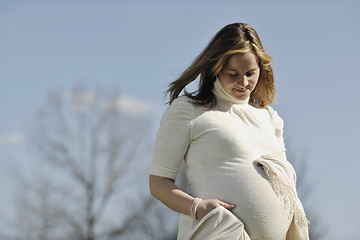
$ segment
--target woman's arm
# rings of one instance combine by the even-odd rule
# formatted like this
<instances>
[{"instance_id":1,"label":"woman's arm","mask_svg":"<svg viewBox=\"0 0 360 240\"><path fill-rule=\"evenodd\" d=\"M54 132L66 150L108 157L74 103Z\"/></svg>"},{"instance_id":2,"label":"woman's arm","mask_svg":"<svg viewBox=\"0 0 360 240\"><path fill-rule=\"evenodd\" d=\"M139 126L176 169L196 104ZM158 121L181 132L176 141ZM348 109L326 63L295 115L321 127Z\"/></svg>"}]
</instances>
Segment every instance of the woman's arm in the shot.
<instances>
[{"instance_id":1,"label":"woman's arm","mask_svg":"<svg viewBox=\"0 0 360 240\"><path fill-rule=\"evenodd\" d=\"M179 189L175 184L175 180L168 178L158 176L150 175L149 178L150 191L152 195L168 207L173 210L180 213L188 215L190 214L190 210L194 197L193 197Z\"/></svg>"},{"instance_id":2,"label":"woman's arm","mask_svg":"<svg viewBox=\"0 0 360 240\"><path fill-rule=\"evenodd\" d=\"M171 209L175 211L186 215L190 215L191 206L195 198L181 190L175 185L175 181L172 179L153 175L149 175L149 184L152 195L164 204ZM199 202L196 215L199 220L212 210L218 206L222 206L230 210L234 208L235 206L221 201L217 199L207 199Z\"/></svg>"}]
</instances>

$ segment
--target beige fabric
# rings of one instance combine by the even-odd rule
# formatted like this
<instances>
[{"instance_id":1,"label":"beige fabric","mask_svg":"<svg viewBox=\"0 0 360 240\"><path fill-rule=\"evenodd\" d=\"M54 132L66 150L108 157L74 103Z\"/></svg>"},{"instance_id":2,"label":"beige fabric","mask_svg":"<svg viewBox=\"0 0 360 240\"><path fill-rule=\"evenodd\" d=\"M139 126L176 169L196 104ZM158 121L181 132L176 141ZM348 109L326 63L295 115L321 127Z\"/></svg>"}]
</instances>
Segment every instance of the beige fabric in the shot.
<instances>
[{"instance_id":1,"label":"beige fabric","mask_svg":"<svg viewBox=\"0 0 360 240\"><path fill-rule=\"evenodd\" d=\"M189 233L183 240L251 240L244 228L244 223L241 221L228 210L220 206L211 211L198 222Z\"/></svg>"},{"instance_id":2,"label":"beige fabric","mask_svg":"<svg viewBox=\"0 0 360 240\"><path fill-rule=\"evenodd\" d=\"M264 170L267 175L275 193L279 196L284 203L286 207L291 209L291 213L293 216L293 220L287 235L287 239L296 240L309 239L308 230L308 222L304 209L300 200L298 197L296 187L296 174L294 169L292 165L288 162L282 159L282 155L265 155L254 161L256 164L262 166Z\"/></svg>"}]
</instances>

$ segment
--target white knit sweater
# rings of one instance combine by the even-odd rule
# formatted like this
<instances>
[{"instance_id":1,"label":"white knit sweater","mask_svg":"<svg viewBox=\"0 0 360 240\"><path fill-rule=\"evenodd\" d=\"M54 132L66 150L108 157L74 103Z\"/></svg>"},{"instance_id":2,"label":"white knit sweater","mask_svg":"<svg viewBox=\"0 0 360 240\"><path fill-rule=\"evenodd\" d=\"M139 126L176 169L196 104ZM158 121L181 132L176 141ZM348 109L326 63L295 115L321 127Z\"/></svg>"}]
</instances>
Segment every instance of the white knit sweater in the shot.
<instances>
[{"instance_id":1,"label":"white knit sweater","mask_svg":"<svg viewBox=\"0 0 360 240\"><path fill-rule=\"evenodd\" d=\"M192 196L205 199L216 198L236 205L232 212L238 219L244 223L246 231L252 240L264 240L268 239L279 240L285 239L292 220L293 209L284 207L284 202L275 191L262 167L257 165L256 160L265 155L275 155L287 162L282 134L283 121L272 108L258 108L251 105L247 101L238 101L230 98L217 80L214 92L217 97L217 105L212 109L193 104L188 97L178 97L168 108L162 118L155 144L150 174L175 179L184 158L187 169L188 191ZM186 235L198 222L185 215L181 215L179 223L179 230L178 239L185 239Z\"/></svg>"}]
</instances>

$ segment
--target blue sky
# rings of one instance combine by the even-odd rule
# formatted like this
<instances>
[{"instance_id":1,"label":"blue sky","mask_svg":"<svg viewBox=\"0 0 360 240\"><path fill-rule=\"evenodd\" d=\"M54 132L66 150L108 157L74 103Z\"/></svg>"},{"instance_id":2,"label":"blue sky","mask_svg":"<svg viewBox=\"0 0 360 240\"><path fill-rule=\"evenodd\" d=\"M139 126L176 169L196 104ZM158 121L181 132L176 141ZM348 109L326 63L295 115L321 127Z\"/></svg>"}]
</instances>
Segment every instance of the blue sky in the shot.
<instances>
[{"instance_id":1,"label":"blue sky","mask_svg":"<svg viewBox=\"0 0 360 240\"><path fill-rule=\"evenodd\" d=\"M140 104L147 104L153 108L154 132L164 107L163 93L167 85L183 71L201 51L217 31L230 22L247 22L256 29L272 58L278 93L278 104L273 106L285 120L285 137L289 150L298 157L305 156L309 166L307 180L315 189L312 198L312 209L317 211L329 232L328 239L354 239L358 236L357 227L360 222L360 188L356 185L360 184L360 158L357 151L360 146L360 111L358 105L360 101L358 65L360 34L358 29L360 4L356 1L184 1L82 1L0 1L0 182L5 194L0 195L0 201L5 208L10 198L7 193L13 184L6 172L14 161L21 166L32 165L28 152L26 133L26 122L43 103L48 92L54 90L66 91L79 82L102 87L118 86L124 96Z\"/></svg>"}]
</instances>

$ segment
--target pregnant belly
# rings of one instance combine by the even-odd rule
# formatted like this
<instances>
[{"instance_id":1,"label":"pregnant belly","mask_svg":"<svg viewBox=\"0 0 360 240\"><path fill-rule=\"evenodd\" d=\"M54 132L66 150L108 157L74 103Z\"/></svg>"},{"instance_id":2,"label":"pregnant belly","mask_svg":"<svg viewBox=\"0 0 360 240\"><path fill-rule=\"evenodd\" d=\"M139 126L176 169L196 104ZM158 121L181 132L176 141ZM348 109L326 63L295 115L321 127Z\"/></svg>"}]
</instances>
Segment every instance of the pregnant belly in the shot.
<instances>
[{"instance_id":1,"label":"pregnant belly","mask_svg":"<svg viewBox=\"0 0 360 240\"><path fill-rule=\"evenodd\" d=\"M196 187L193 185L193 193L205 199L215 198L237 205L232 211L238 218L244 222L246 230L252 240L261 239L273 239L280 240L285 239L286 233L290 225L292 218L290 214L290 210L285 208L284 204L274 191L261 167L251 165L243 166L237 170L232 169L224 170L215 174L205 174L206 178L206 184L201 184Z\"/></svg>"}]
</instances>

